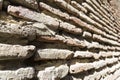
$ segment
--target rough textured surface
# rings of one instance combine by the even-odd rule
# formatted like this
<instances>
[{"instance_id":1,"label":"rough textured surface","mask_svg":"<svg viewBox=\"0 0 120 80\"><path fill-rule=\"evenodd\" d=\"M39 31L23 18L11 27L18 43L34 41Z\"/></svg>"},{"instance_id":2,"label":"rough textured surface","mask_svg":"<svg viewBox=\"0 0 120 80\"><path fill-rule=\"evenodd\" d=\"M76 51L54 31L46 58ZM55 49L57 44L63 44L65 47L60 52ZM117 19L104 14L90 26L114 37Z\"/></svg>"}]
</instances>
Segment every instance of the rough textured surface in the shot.
<instances>
[{"instance_id":1,"label":"rough textured surface","mask_svg":"<svg viewBox=\"0 0 120 80\"><path fill-rule=\"evenodd\" d=\"M68 74L69 69L67 65L62 65L56 68L53 66L54 67L49 67L42 71L39 71L38 75L36 76L40 79L38 80L58 80L64 77Z\"/></svg>"},{"instance_id":2,"label":"rough textured surface","mask_svg":"<svg viewBox=\"0 0 120 80\"><path fill-rule=\"evenodd\" d=\"M38 5L37 0L10 0L11 2L17 4L28 7L29 8L36 10L40 10L38 9Z\"/></svg>"},{"instance_id":3,"label":"rough textured surface","mask_svg":"<svg viewBox=\"0 0 120 80\"><path fill-rule=\"evenodd\" d=\"M73 52L68 50L64 50L54 49L40 49L42 50L37 50L37 55L36 53L35 60L36 60L49 59L47 60L52 59L68 59L72 58L73 54Z\"/></svg>"},{"instance_id":4,"label":"rough textured surface","mask_svg":"<svg viewBox=\"0 0 120 80\"><path fill-rule=\"evenodd\" d=\"M36 36L36 32L35 29L34 29L30 26L23 26L16 24L13 23L13 24L8 23L0 21L0 27L1 25L0 29L0 33L1 33L0 37L13 37L24 38L28 38L28 40L34 40Z\"/></svg>"},{"instance_id":5,"label":"rough textured surface","mask_svg":"<svg viewBox=\"0 0 120 80\"><path fill-rule=\"evenodd\" d=\"M0 0L0 80L120 80L120 39L120 15L119 17L120 9L120 5L119 7L120 1L118 0Z\"/></svg>"},{"instance_id":6,"label":"rough textured surface","mask_svg":"<svg viewBox=\"0 0 120 80\"><path fill-rule=\"evenodd\" d=\"M24 46L16 45L12 45L0 44L0 60L12 59L16 59L20 58L23 59L21 58L25 59L23 58L28 58L32 56L33 55L35 50L35 46Z\"/></svg>"},{"instance_id":7,"label":"rough textured surface","mask_svg":"<svg viewBox=\"0 0 120 80\"><path fill-rule=\"evenodd\" d=\"M1 69L0 74L0 79L3 80L9 80L13 79L14 80L28 80L33 78L34 77L34 73L35 73L33 68L29 67L27 68L21 68L17 70L13 71L8 70L2 71Z\"/></svg>"},{"instance_id":8,"label":"rough textured surface","mask_svg":"<svg viewBox=\"0 0 120 80\"><path fill-rule=\"evenodd\" d=\"M70 68L70 72L71 74L76 73L78 73L89 70L93 68L94 68L92 64L88 63L76 63L75 65L71 65Z\"/></svg>"}]
</instances>

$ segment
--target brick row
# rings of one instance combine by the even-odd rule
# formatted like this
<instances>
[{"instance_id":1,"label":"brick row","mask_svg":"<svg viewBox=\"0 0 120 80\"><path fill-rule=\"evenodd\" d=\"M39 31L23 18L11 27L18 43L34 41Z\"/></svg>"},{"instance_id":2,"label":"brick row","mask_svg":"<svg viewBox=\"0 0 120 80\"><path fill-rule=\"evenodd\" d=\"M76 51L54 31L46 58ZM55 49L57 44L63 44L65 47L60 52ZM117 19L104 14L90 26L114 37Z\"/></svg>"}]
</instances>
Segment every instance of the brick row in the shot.
<instances>
[{"instance_id":1,"label":"brick row","mask_svg":"<svg viewBox=\"0 0 120 80\"><path fill-rule=\"evenodd\" d=\"M35 71L34 70L32 67L28 67L26 68L22 68L15 70L1 70L0 73L0 78L3 80L10 79L21 80L32 79L34 76Z\"/></svg>"},{"instance_id":2,"label":"brick row","mask_svg":"<svg viewBox=\"0 0 120 80\"><path fill-rule=\"evenodd\" d=\"M94 19L95 21L97 20L98 22L103 24L103 26L106 26L108 29L112 30L113 32L115 31L114 28L109 27L109 25L106 24L106 23L111 23L106 20L105 18L102 17L99 13L98 13L89 5L86 3L81 4L88 10L94 13L96 16L93 15L92 16L90 16L92 19ZM102 22L101 20L105 21L106 23ZM115 35L113 33L110 33L110 34ZM106 28L105 29L108 32ZM97 18L96 16L98 16ZM99 18L101 18L99 19ZM101 19L101 20L100 20Z\"/></svg>"},{"instance_id":3,"label":"brick row","mask_svg":"<svg viewBox=\"0 0 120 80\"><path fill-rule=\"evenodd\" d=\"M83 19L87 22L92 24L96 26L102 30L104 30L101 24L98 23L93 20L80 11L79 11L72 6L61 0L62 1L55 1L56 5L57 3L61 3L63 4L57 4L60 5L60 7L65 9L67 11L72 14L77 15L82 19ZM67 5L69 7L64 7ZM54 0L53 1L54 3ZM108 32L109 32L109 31L108 30Z\"/></svg>"},{"instance_id":4,"label":"brick row","mask_svg":"<svg viewBox=\"0 0 120 80\"><path fill-rule=\"evenodd\" d=\"M84 11L82 12L87 13L88 12L87 9L86 9L81 5L75 1L71 1L71 5L80 11Z\"/></svg>"},{"instance_id":5,"label":"brick row","mask_svg":"<svg viewBox=\"0 0 120 80\"><path fill-rule=\"evenodd\" d=\"M118 58L110 58L112 59L108 59L92 62L94 63L78 63L71 65L70 66L70 72L71 74L75 74L79 73L93 69L99 69L108 65L116 63L118 60Z\"/></svg>"},{"instance_id":6,"label":"brick row","mask_svg":"<svg viewBox=\"0 0 120 80\"><path fill-rule=\"evenodd\" d=\"M36 61L41 60L45 60L58 59L71 59L73 55L73 51L68 50L64 49L39 49L38 48L37 53L34 58L35 60ZM49 52L49 53L48 54L48 52Z\"/></svg>"},{"instance_id":7,"label":"brick row","mask_svg":"<svg viewBox=\"0 0 120 80\"><path fill-rule=\"evenodd\" d=\"M110 34L114 35L115 36L119 38L119 36L117 34L115 30L115 27L113 27L114 25L113 25L114 24L109 22L108 20L105 19L98 13L95 10L90 8L90 6L85 6L88 7L88 10L90 8L90 11L92 11L95 15L92 14L92 15L89 16L92 17L94 20L97 20L98 22L103 24L103 26L106 26L106 27L104 27L106 31ZM97 14L97 16L99 16L100 18L99 20L98 17L95 16ZM101 20L105 21L106 23L104 23ZM100 20L100 19L102 19ZM106 27L108 27L106 28ZM106 24L107 23L107 24ZM111 26L111 27L110 27Z\"/></svg>"},{"instance_id":8,"label":"brick row","mask_svg":"<svg viewBox=\"0 0 120 80\"><path fill-rule=\"evenodd\" d=\"M116 40L116 38L112 36L107 34L99 29L91 25L86 23L75 17L71 17L71 19L69 19L79 26L88 30L88 31L93 32L97 34L99 34L109 39Z\"/></svg>"},{"instance_id":9,"label":"brick row","mask_svg":"<svg viewBox=\"0 0 120 80\"><path fill-rule=\"evenodd\" d=\"M109 21L110 21L111 24L112 22L108 16L103 13L103 11L101 11L101 9L92 2L94 1L86 0L86 2L90 4L98 13L99 11L100 16L101 15Z\"/></svg>"},{"instance_id":10,"label":"brick row","mask_svg":"<svg viewBox=\"0 0 120 80\"><path fill-rule=\"evenodd\" d=\"M67 35L66 36L62 35L57 35L53 36L39 36L37 39L37 41L44 42L60 43L65 44L69 46L77 47L81 48L85 48L85 47L90 50L93 49L103 50L107 51L108 50L113 51L117 50L118 52L120 49L120 48L116 46L112 46L99 44L98 42L89 42L83 39L83 40L78 39L80 38L74 38L74 39ZM113 42L112 44L114 44ZM116 42L115 43L116 45Z\"/></svg>"},{"instance_id":11,"label":"brick row","mask_svg":"<svg viewBox=\"0 0 120 80\"><path fill-rule=\"evenodd\" d=\"M55 30L59 28L68 32L76 34L81 34L82 32L83 31L79 28L75 28L77 27L73 25L66 22L61 21L57 19L47 15L43 13L40 13L32 11L28 9L22 7L8 6L8 12L13 15L17 17L18 17L31 20L40 22L45 24L46 25L50 26L51 29ZM15 13L17 12L20 14ZM27 12L30 14L25 13ZM33 14L35 15L32 15Z\"/></svg>"},{"instance_id":12,"label":"brick row","mask_svg":"<svg viewBox=\"0 0 120 80\"><path fill-rule=\"evenodd\" d=\"M110 78L108 79L106 77L106 75L108 75L115 72L116 71L120 68L120 64L119 63L111 67L106 68L98 72L96 72L90 75L86 76L85 76L84 80L94 79L92 80L96 79L98 80L105 79L105 78L107 79L105 80L109 80ZM111 78L112 80L115 80L113 79Z\"/></svg>"},{"instance_id":13,"label":"brick row","mask_svg":"<svg viewBox=\"0 0 120 80\"><path fill-rule=\"evenodd\" d=\"M119 76L120 72L120 69L117 70L117 71L112 74L105 77L104 80L112 79L113 80L117 80L117 79L120 75Z\"/></svg>"},{"instance_id":14,"label":"brick row","mask_svg":"<svg viewBox=\"0 0 120 80\"><path fill-rule=\"evenodd\" d=\"M101 4L101 8L102 7L110 14L112 14L110 15L114 17L114 19L115 19L115 17L113 14L113 10L112 12L111 7L108 3L104 2L107 4ZM117 20L114 20L115 22L116 23L113 23L118 31L119 33L119 25L116 21ZM101 0L98 1L101 3L102 3Z\"/></svg>"},{"instance_id":15,"label":"brick row","mask_svg":"<svg viewBox=\"0 0 120 80\"><path fill-rule=\"evenodd\" d=\"M107 19L111 21L109 22L112 22L112 18L111 20L110 16L111 18L110 14L107 13L105 9L101 6L100 5L96 0L92 1L94 0L85 0L92 5L94 5L105 15L107 16L105 17L109 17ZM112 15L112 17L113 17L113 16Z\"/></svg>"},{"instance_id":16,"label":"brick row","mask_svg":"<svg viewBox=\"0 0 120 80\"><path fill-rule=\"evenodd\" d=\"M19 0L21 1L15 0L8 0L11 2L15 4L19 4L28 8L29 8L39 11L38 4L36 0Z\"/></svg>"},{"instance_id":17,"label":"brick row","mask_svg":"<svg viewBox=\"0 0 120 80\"><path fill-rule=\"evenodd\" d=\"M97 41L99 41L99 40L103 42L107 43L111 45L114 45L119 46L120 44L116 41L110 40L106 38L101 37L101 35L99 35L93 34L93 39Z\"/></svg>"},{"instance_id":18,"label":"brick row","mask_svg":"<svg viewBox=\"0 0 120 80\"><path fill-rule=\"evenodd\" d=\"M19 44L23 45L28 44L29 41L34 41L32 40L36 39L36 36L44 36L42 35L47 36L55 35L55 32L47 27L45 24L37 22L33 23L33 22L28 23L30 22L14 22L16 23L10 22L6 22L5 20L1 20L0 23L1 23L0 26L1 24L0 33L1 33L0 38L1 38L0 41L1 43L14 44ZM13 18L12 20L14 20ZM9 41L8 39L9 37Z\"/></svg>"},{"instance_id":19,"label":"brick row","mask_svg":"<svg viewBox=\"0 0 120 80\"><path fill-rule=\"evenodd\" d=\"M0 21L0 27L1 25L0 30L1 35L0 36L3 37L7 37L5 38L11 37L22 38L26 38L26 39L31 41L35 39L36 38L36 34L35 29L30 26L22 26L17 24L4 22L5 21Z\"/></svg>"},{"instance_id":20,"label":"brick row","mask_svg":"<svg viewBox=\"0 0 120 80\"><path fill-rule=\"evenodd\" d=\"M85 58L89 58L100 59L102 56L102 58L113 57L119 57L120 55L120 53L118 52L111 52L113 51L109 52L111 51L106 52L104 51L100 51L99 53L95 53L87 51L75 51L74 54L74 58L80 58L78 59Z\"/></svg>"},{"instance_id":21,"label":"brick row","mask_svg":"<svg viewBox=\"0 0 120 80\"><path fill-rule=\"evenodd\" d=\"M42 70L38 72L37 76L38 80L57 80L55 79L59 80L66 76L68 74L69 68L67 65L63 65L56 67L54 66L45 68L45 70Z\"/></svg>"},{"instance_id":22,"label":"brick row","mask_svg":"<svg viewBox=\"0 0 120 80\"><path fill-rule=\"evenodd\" d=\"M54 35L56 36L39 36L37 39L37 41L43 42L47 42L58 43L62 43L67 45L70 46L83 48L87 46L86 45L85 41L82 40L82 41L76 38L72 39L74 38L68 37L67 37L59 35Z\"/></svg>"},{"instance_id":23,"label":"brick row","mask_svg":"<svg viewBox=\"0 0 120 80\"><path fill-rule=\"evenodd\" d=\"M77 59L75 58L82 59L87 59L91 58L96 59L104 58L115 57L119 57L120 55L120 53L119 52L109 51L108 52L102 51L98 52L100 53L95 53L88 51L75 51L75 52L65 49L38 49L36 54L35 55L34 60L35 58L35 61L43 60L47 60L62 59L74 59L72 58ZM49 53L46 52L50 51L49 52Z\"/></svg>"},{"instance_id":24,"label":"brick row","mask_svg":"<svg viewBox=\"0 0 120 80\"><path fill-rule=\"evenodd\" d=\"M0 60L4 60L15 59L25 59L30 57L33 56L35 50L35 46L30 45L32 46L25 46L15 45L1 44L0 45Z\"/></svg>"},{"instance_id":25,"label":"brick row","mask_svg":"<svg viewBox=\"0 0 120 80\"><path fill-rule=\"evenodd\" d=\"M47 10L49 10L51 12L59 16L59 14L58 13L56 13L57 12L57 10L53 8L51 8L50 6L47 6L46 4L41 2L40 4L41 4L41 7ZM114 38L115 40L117 40L117 38ZM65 18L69 20L68 18ZM114 35L116 35L115 33ZM52 9L50 10L50 9ZM50 8L50 9L49 8ZM55 11L56 11L56 12ZM59 12L60 12L60 11ZM63 15L62 16L63 16ZM64 15L65 16L65 15ZM110 36L111 37L111 36Z\"/></svg>"}]
</instances>

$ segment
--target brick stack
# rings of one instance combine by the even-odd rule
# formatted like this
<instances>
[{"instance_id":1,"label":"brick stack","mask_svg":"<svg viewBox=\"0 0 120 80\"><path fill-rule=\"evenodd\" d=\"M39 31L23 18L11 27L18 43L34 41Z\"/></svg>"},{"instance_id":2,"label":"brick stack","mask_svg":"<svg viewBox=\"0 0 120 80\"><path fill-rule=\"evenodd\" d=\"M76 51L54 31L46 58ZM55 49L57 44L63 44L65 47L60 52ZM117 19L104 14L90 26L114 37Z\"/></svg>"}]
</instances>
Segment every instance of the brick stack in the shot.
<instances>
[{"instance_id":1,"label":"brick stack","mask_svg":"<svg viewBox=\"0 0 120 80\"><path fill-rule=\"evenodd\" d=\"M111 9L112 7L107 0L0 0L0 58L0 79L3 80L119 80L120 76L120 26L119 21L116 17Z\"/></svg>"}]
</instances>

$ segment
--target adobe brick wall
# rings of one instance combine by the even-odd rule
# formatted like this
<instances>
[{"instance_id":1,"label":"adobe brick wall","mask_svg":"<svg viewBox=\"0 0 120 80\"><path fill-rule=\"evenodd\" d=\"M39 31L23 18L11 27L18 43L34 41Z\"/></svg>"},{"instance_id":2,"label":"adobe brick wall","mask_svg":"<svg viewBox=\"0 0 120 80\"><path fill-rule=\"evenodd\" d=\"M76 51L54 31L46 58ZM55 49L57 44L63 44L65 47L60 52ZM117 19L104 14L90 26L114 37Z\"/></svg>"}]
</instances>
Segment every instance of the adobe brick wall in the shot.
<instances>
[{"instance_id":1,"label":"adobe brick wall","mask_svg":"<svg viewBox=\"0 0 120 80\"><path fill-rule=\"evenodd\" d=\"M115 7L117 2L113 5L111 1L105 0L0 0L0 79L3 80L119 80L120 78L120 28L118 12L114 13L114 11L120 10Z\"/></svg>"}]
</instances>

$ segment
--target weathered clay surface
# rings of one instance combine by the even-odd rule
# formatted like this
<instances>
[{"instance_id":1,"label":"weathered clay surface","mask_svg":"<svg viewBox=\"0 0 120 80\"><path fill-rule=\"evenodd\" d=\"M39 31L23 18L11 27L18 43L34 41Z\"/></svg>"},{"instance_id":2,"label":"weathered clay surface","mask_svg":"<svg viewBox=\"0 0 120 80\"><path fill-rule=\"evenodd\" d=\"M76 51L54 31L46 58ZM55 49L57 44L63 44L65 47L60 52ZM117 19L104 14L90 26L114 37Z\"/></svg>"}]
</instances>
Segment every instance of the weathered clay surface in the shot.
<instances>
[{"instance_id":1,"label":"weathered clay surface","mask_svg":"<svg viewBox=\"0 0 120 80\"><path fill-rule=\"evenodd\" d=\"M9 0L12 2L16 4L19 4L27 7L30 8L37 10L38 10L38 5L37 0Z\"/></svg>"},{"instance_id":2,"label":"weathered clay surface","mask_svg":"<svg viewBox=\"0 0 120 80\"><path fill-rule=\"evenodd\" d=\"M30 26L23 26L16 24L13 23L13 24L8 23L0 21L0 27L1 25L0 30L0 35L1 33L0 37L5 37L10 38L8 37L12 37L16 38L14 37L19 38L28 38L28 40L34 40L36 36L36 32L35 29L34 29Z\"/></svg>"},{"instance_id":3,"label":"weathered clay surface","mask_svg":"<svg viewBox=\"0 0 120 80\"><path fill-rule=\"evenodd\" d=\"M78 73L89 70L93 68L94 68L92 64L88 63L76 63L75 65L71 65L70 68L70 73L75 74L73 73Z\"/></svg>"},{"instance_id":4,"label":"weathered clay surface","mask_svg":"<svg viewBox=\"0 0 120 80\"><path fill-rule=\"evenodd\" d=\"M35 60L40 60L49 59L47 60L52 59L71 59L72 55L73 57L73 52L68 50L64 50L60 49L62 50L58 49L39 49L41 50L37 50L37 53L35 57Z\"/></svg>"},{"instance_id":5,"label":"weathered clay surface","mask_svg":"<svg viewBox=\"0 0 120 80\"><path fill-rule=\"evenodd\" d=\"M120 1L118 0L0 0L0 79L3 80L119 80L120 78L120 20L120 15L119 17L120 9L120 5L119 7Z\"/></svg>"},{"instance_id":6,"label":"weathered clay surface","mask_svg":"<svg viewBox=\"0 0 120 80\"><path fill-rule=\"evenodd\" d=\"M39 71L38 75L36 76L40 79L38 80L59 80L67 75L69 70L69 67L65 65L62 65L56 68L53 66L54 67L49 67L42 71Z\"/></svg>"},{"instance_id":7,"label":"weathered clay surface","mask_svg":"<svg viewBox=\"0 0 120 80\"><path fill-rule=\"evenodd\" d=\"M28 58L32 56L33 55L35 50L35 46L26 46L14 45L0 44L0 60L13 59L17 59L24 58L22 59L27 58Z\"/></svg>"},{"instance_id":8,"label":"weathered clay surface","mask_svg":"<svg viewBox=\"0 0 120 80\"><path fill-rule=\"evenodd\" d=\"M35 73L33 68L29 67L27 68L21 68L17 70L13 71L8 70L2 71L1 69L0 74L0 79L3 80L11 80L9 79L18 80L28 80L33 78L34 77L34 73Z\"/></svg>"}]
</instances>

